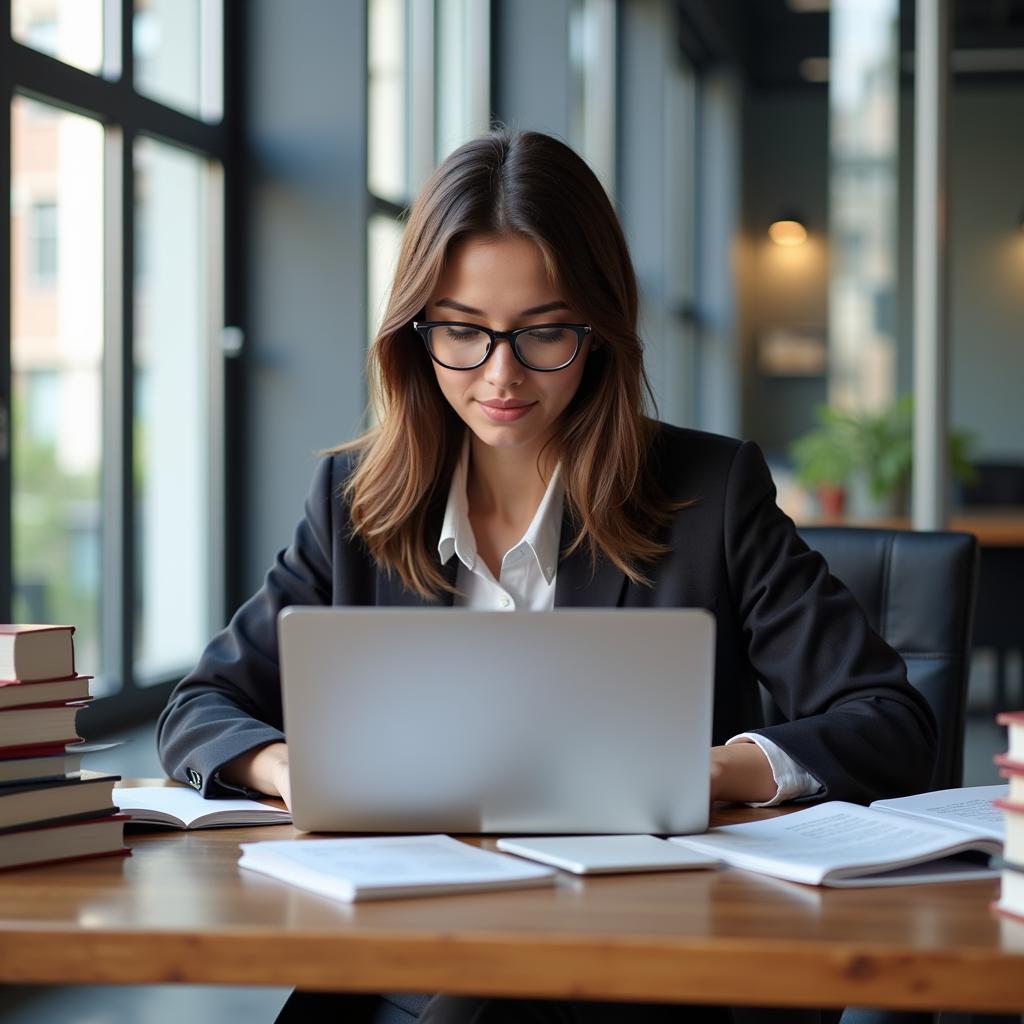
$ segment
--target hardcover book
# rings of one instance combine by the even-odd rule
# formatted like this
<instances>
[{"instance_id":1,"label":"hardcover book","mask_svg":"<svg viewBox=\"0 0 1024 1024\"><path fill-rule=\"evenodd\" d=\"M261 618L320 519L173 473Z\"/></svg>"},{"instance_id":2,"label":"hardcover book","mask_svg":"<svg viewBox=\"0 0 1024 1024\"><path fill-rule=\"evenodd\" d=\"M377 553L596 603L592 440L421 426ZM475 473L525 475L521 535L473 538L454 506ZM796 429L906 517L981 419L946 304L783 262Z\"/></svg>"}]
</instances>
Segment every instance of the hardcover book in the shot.
<instances>
[{"instance_id":1,"label":"hardcover book","mask_svg":"<svg viewBox=\"0 0 1024 1024\"><path fill-rule=\"evenodd\" d=\"M76 725L77 714L83 708L89 706L86 700L52 706L17 707L0 710L0 758L29 756L33 753L51 752L55 753L66 745L80 740Z\"/></svg>"},{"instance_id":2,"label":"hardcover book","mask_svg":"<svg viewBox=\"0 0 1024 1024\"><path fill-rule=\"evenodd\" d=\"M113 814L117 810L111 798L114 784L121 777L86 771L76 778L0 788L0 831L16 828L42 822Z\"/></svg>"},{"instance_id":3,"label":"hardcover book","mask_svg":"<svg viewBox=\"0 0 1024 1024\"><path fill-rule=\"evenodd\" d=\"M998 714L996 720L998 724L1008 727L1008 748L1005 759L1011 762L1024 765L1024 710L1015 712L1005 712Z\"/></svg>"},{"instance_id":4,"label":"hardcover book","mask_svg":"<svg viewBox=\"0 0 1024 1024\"><path fill-rule=\"evenodd\" d=\"M105 748L107 744L85 746L80 744L72 750L61 749L54 753L44 755L13 758L0 760L0 787L23 785L32 782L41 782L77 777L81 770L81 759L84 754Z\"/></svg>"},{"instance_id":5,"label":"hardcover book","mask_svg":"<svg viewBox=\"0 0 1024 1024\"><path fill-rule=\"evenodd\" d=\"M62 625L38 625L0 624L0 680L11 681L31 681L47 679L66 678L75 675L73 639L74 626Z\"/></svg>"},{"instance_id":6,"label":"hardcover book","mask_svg":"<svg viewBox=\"0 0 1024 1024\"><path fill-rule=\"evenodd\" d=\"M997 755L995 759L996 764L1000 766L1000 775L1008 780L1008 794L1006 799L1012 804L1024 804L1024 763L1016 763L1001 755Z\"/></svg>"},{"instance_id":7,"label":"hardcover book","mask_svg":"<svg viewBox=\"0 0 1024 1024\"><path fill-rule=\"evenodd\" d=\"M66 678L28 682L5 680L0 680L0 711L12 707L18 707L60 704L88 699L91 676L82 675Z\"/></svg>"},{"instance_id":8,"label":"hardcover book","mask_svg":"<svg viewBox=\"0 0 1024 1024\"><path fill-rule=\"evenodd\" d=\"M1001 874L1001 890L999 900L992 905L997 912L1024 921L1024 864L1007 859L1003 863L1003 868Z\"/></svg>"},{"instance_id":9,"label":"hardcover book","mask_svg":"<svg viewBox=\"0 0 1024 1024\"><path fill-rule=\"evenodd\" d=\"M126 854L130 852L123 846L123 831L124 819L120 816L108 816L23 828L0 833L0 869L37 865L117 854Z\"/></svg>"}]
</instances>

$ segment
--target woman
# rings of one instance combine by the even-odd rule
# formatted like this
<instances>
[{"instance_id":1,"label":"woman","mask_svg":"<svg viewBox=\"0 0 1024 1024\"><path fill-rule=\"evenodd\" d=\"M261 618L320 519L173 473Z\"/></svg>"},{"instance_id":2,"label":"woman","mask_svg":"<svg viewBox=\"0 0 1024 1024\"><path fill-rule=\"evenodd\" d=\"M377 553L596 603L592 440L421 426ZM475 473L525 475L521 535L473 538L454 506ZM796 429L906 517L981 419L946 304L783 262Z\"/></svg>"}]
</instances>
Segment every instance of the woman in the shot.
<instances>
[{"instance_id":1,"label":"woman","mask_svg":"<svg viewBox=\"0 0 1024 1024\"><path fill-rule=\"evenodd\" d=\"M370 353L371 378L379 382L380 426L320 460L293 543L279 555L261 590L241 608L172 696L157 729L165 769L212 797L247 790L289 798L287 746L282 731L275 619L286 604L447 604L511 610L576 605L709 608L718 618L711 789L713 799L761 804L814 796L863 802L926 788L934 762L935 726L924 700L908 685L901 659L870 630L855 603L775 505L771 476L755 445L656 423L644 414L649 392L637 330L637 287L628 251L611 204L590 169L567 146L542 134L496 131L459 148L435 172L411 211L383 324ZM765 684L789 721L761 729L758 679ZM433 1004L423 1020L462 1019Z\"/></svg>"}]
</instances>

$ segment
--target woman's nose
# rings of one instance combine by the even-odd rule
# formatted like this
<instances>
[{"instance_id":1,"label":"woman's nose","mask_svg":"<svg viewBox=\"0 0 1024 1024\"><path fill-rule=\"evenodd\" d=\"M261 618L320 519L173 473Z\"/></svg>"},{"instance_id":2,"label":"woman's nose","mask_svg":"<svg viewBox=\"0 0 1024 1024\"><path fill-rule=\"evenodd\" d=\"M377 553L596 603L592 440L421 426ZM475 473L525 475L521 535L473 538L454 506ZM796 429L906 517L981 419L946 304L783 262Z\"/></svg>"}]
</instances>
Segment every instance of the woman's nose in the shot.
<instances>
[{"instance_id":1,"label":"woman's nose","mask_svg":"<svg viewBox=\"0 0 1024 1024\"><path fill-rule=\"evenodd\" d=\"M511 386L520 384L522 380L523 368L514 355L511 343L508 338L499 338L495 347L485 365L485 378L487 382L495 386Z\"/></svg>"}]
</instances>

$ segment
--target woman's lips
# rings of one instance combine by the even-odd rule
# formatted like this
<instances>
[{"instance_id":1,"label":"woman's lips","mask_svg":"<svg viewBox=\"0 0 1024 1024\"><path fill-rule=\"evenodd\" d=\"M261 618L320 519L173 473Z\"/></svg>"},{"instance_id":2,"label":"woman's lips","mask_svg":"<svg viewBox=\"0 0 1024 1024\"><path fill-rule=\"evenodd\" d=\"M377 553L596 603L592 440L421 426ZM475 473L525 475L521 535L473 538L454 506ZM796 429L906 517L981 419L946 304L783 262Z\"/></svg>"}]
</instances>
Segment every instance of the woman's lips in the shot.
<instances>
[{"instance_id":1,"label":"woman's lips","mask_svg":"<svg viewBox=\"0 0 1024 1024\"><path fill-rule=\"evenodd\" d=\"M511 422L522 418L529 413L536 403L530 403L511 406L505 406L481 402L480 405L486 415L495 422Z\"/></svg>"}]
</instances>

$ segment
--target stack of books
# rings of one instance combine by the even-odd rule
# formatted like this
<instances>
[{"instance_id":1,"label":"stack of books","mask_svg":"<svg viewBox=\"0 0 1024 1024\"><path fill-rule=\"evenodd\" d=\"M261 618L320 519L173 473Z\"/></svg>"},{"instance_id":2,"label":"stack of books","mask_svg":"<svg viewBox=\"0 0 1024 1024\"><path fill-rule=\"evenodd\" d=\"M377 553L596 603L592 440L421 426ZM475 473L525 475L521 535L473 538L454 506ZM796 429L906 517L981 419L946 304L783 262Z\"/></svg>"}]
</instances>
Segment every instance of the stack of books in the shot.
<instances>
[{"instance_id":1,"label":"stack of books","mask_svg":"<svg viewBox=\"0 0 1024 1024\"><path fill-rule=\"evenodd\" d=\"M997 722L1008 727L1009 743L1007 752L996 756L995 761L1000 767L1000 774L1009 781L1007 798L995 802L1003 811L1006 837L1003 853L1001 895L994 907L998 912L1024 920L1024 712L1009 712L997 715Z\"/></svg>"},{"instance_id":2,"label":"stack of books","mask_svg":"<svg viewBox=\"0 0 1024 1024\"><path fill-rule=\"evenodd\" d=\"M81 770L81 754L68 749L69 744L78 744L77 715L89 703L89 676L76 674L72 626L0 625L0 869L123 852L123 817L117 815L111 793L119 777Z\"/></svg>"}]
</instances>

